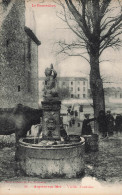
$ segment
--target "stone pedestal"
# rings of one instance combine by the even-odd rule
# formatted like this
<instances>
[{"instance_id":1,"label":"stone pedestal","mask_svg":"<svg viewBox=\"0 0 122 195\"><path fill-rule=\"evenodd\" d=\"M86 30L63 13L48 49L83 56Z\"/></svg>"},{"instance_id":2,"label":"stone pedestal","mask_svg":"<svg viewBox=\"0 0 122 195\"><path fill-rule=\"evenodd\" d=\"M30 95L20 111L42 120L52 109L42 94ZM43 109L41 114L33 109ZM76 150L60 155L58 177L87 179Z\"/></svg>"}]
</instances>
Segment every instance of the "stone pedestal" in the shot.
<instances>
[{"instance_id":1,"label":"stone pedestal","mask_svg":"<svg viewBox=\"0 0 122 195\"><path fill-rule=\"evenodd\" d=\"M60 114L61 102L59 101L43 101L41 102L42 104L43 113L42 122L42 137L43 139L54 140L60 140Z\"/></svg>"}]
</instances>

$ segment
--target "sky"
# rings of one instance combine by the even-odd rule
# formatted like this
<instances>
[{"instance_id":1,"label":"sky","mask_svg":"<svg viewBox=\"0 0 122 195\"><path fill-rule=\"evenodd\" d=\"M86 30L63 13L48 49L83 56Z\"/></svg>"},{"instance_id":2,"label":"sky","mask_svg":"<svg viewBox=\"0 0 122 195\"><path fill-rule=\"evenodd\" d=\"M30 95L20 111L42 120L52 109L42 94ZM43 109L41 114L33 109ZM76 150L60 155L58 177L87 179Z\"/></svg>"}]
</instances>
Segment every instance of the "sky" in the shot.
<instances>
[{"instance_id":1,"label":"sky","mask_svg":"<svg viewBox=\"0 0 122 195\"><path fill-rule=\"evenodd\" d=\"M31 0L30 5L30 7L33 13L30 21L30 17L29 20L30 24L29 24L34 30L38 38L41 42L41 44L38 48L38 52L39 72L39 77L44 76L44 72L45 68L50 66L51 62L52 63L54 64L54 68L58 71L58 76L87 76L89 75L90 67L87 61L80 57L67 57L66 59L62 59L61 57L56 55L57 48L55 42L61 40L71 40L74 36L73 32L67 28L66 24L60 19L57 17L57 13L60 9L59 6L52 1L46 1L42 4L45 5L55 5L55 7L37 7L37 3L42 5L40 0ZM104 51L102 58L103 59L108 61L105 61L100 64L101 74L103 77L107 77L108 82L110 80L116 82L120 82L122 75L122 49L115 51L111 48ZM33 6L36 5L36 7Z\"/></svg>"}]
</instances>

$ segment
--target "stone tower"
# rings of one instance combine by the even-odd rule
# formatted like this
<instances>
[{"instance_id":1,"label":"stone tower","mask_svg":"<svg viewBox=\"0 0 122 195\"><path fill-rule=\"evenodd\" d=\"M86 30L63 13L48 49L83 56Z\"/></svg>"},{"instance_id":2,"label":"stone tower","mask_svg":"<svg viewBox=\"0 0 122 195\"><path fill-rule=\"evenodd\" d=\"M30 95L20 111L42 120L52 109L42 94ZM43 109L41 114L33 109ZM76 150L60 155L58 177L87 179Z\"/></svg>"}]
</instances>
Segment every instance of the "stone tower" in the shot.
<instances>
[{"instance_id":1,"label":"stone tower","mask_svg":"<svg viewBox=\"0 0 122 195\"><path fill-rule=\"evenodd\" d=\"M32 107L37 108L38 106L38 47L40 44L40 42L34 33L33 29L28 28L25 24L25 13L26 9L25 4L25 0L0 0L0 107L5 108L9 108L14 106L19 103Z\"/></svg>"}]
</instances>

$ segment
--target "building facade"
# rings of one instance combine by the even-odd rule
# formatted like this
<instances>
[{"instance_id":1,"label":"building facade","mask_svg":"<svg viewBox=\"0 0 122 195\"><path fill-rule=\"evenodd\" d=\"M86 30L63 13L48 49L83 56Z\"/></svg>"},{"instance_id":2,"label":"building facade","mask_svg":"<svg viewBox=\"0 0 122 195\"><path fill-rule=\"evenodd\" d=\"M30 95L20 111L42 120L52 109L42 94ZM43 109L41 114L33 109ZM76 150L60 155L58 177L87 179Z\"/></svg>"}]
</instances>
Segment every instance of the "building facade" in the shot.
<instances>
[{"instance_id":1,"label":"building facade","mask_svg":"<svg viewBox=\"0 0 122 195\"><path fill-rule=\"evenodd\" d=\"M21 104L36 108L38 107L38 100L39 96L38 91L38 47L41 43L31 29L25 26L25 11L26 9L25 4L25 0L1 0L0 9L0 107L5 108L13 107L20 102Z\"/></svg>"},{"instance_id":2,"label":"building facade","mask_svg":"<svg viewBox=\"0 0 122 195\"><path fill-rule=\"evenodd\" d=\"M60 89L65 88L68 90L69 90L70 94L70 98L73 98L84 99L88 97L88 79L83 77L58 77L57 80L57 87L62 88ZM40 100L43 96L44 82L44 77L40 77L42 78L39 78L39 94L40 94L39 96Z\"/></svg>"}]
</instances>

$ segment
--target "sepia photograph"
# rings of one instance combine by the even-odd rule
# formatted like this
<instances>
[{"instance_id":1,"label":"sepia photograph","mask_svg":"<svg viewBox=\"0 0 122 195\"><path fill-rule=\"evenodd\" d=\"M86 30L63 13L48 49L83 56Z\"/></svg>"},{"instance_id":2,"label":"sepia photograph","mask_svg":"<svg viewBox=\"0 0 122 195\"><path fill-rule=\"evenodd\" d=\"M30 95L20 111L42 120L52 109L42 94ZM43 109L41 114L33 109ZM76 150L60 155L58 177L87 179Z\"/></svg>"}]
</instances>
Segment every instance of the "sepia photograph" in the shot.
<instances>
[{"instance_id":1,"label":"sepia photograph","mask_svg":"<svg viewBox=\"0 0 122 195\"><path fill-rule=\"evenodd\" d=\"M96 195L122 195L122 0L0 0L0 195L24 195L51 194Z\"/></svg>"}]
</instances>

